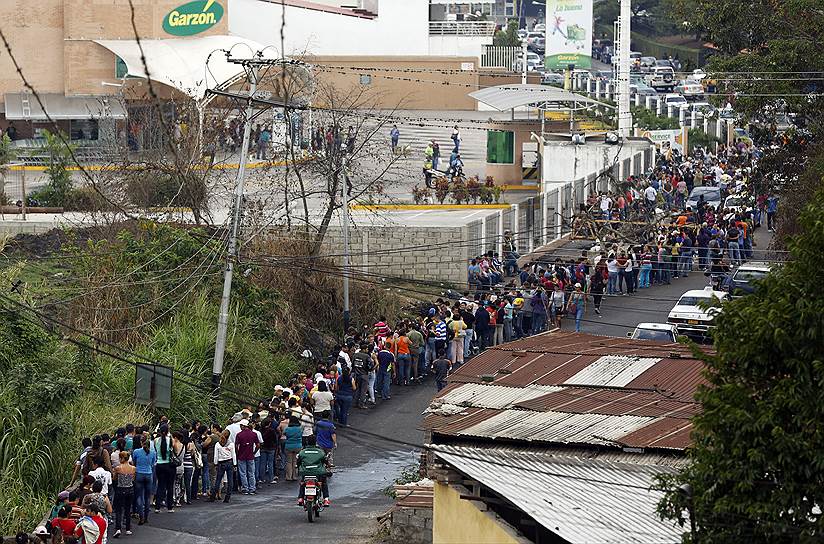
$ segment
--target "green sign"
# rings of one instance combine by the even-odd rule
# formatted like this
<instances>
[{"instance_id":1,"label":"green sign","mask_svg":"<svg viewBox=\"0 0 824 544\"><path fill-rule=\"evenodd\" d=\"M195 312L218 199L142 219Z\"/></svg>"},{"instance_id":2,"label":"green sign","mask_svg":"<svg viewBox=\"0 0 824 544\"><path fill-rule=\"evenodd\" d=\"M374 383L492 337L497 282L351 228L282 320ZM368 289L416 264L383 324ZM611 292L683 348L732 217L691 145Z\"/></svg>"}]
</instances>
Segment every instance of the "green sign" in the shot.
<instances>
[{"instance_id":1,"label":"green sign","mask_svg":"<svg viewBox=\"0 0 824 544\"><path fill-rule=\"evenodd\" d=\"M163 22L163 29L169 34L177 36L191 36L206 31L219 22L224 14L224 7L215 0L195 0L182 5L168 13Z\"/></svg>"}]
</instances>

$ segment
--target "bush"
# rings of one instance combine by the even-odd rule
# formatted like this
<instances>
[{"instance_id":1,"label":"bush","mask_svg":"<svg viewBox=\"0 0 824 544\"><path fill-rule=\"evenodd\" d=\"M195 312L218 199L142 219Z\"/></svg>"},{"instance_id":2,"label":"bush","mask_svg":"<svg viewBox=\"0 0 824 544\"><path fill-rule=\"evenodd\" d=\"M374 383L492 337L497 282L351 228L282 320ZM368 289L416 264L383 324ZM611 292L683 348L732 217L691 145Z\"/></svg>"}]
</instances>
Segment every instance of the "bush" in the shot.
<instances>
[{"instance_id":1,"label":"bush","mask_svg":"<svg viewBox=\"0 0 824 544\"><path fill-rule=\"evenodd\" d=\"M113 206L95 189L90 186L70 190L65 199L63 207L67 211L96 212L114 210Z\"/></svg>"}]
</instances>

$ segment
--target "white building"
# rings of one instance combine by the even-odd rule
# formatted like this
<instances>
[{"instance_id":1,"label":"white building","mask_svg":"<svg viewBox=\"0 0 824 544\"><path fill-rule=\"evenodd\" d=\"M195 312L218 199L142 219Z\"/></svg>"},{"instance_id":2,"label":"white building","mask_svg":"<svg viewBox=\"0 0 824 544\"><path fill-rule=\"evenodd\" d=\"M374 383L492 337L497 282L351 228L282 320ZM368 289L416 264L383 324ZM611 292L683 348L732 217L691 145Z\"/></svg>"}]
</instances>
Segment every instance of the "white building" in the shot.
<instances>
[{"instance_id":1,"label":"white building","mask_svg":"<svg viewBox=\"0 0 824 544\"><path fill-rule=\"evenodd\" d=\"M496 25L493 20L495 0L472 1L436 0L297 0L250 0L229 0L230 33L281 49L281 24L285 19L284 36L284 48L287 55L309 54L321 56L338 55L385 56L480 56L483 44L491 44Z\"/></svg>"}]
</instances>

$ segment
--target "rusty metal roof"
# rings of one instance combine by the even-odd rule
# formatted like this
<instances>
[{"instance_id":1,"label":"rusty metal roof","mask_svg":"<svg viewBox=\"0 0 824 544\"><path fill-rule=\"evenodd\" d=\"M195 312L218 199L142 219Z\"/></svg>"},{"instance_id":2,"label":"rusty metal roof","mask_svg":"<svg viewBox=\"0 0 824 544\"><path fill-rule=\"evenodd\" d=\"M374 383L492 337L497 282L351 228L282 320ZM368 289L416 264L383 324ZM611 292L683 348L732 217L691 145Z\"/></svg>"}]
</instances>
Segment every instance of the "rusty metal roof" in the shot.
<instances>
[{"instance_id":1,"label":"rusty metal roof","mask_svg":"<svg viewBox=\"0 0 824 544\"><path fill-rule=\"evenodd\" d=\"M451 378L451 383L432 403L441 408L440 414L427 414L423 427L432 431L434 435L536 443L605 445L682 450L690 445L690 419L701 407L693 398L696 387L707 383L702 373L703 365L682 345L561 332L539 335L489 349L462 366Z\"/></svg>"},{"instance_id":2,"label":"rusty metal roof","mask_svg":"<svg viewBox=\"0 0 824 544\"><path fill-rule=\"evenodd\" d=\"M670 467L629 463L616 463L595 459L583 460L560 457L533 449L498 449L435 445L435 455L459 472L472 479L504 498L536 522L565 541L574 544L608 543L615 544L659 544L681 542L684 529L671 522L660 520L656 508L664 493L656 487L656 476L674 472Z\"/></svg>"}]
</instances>

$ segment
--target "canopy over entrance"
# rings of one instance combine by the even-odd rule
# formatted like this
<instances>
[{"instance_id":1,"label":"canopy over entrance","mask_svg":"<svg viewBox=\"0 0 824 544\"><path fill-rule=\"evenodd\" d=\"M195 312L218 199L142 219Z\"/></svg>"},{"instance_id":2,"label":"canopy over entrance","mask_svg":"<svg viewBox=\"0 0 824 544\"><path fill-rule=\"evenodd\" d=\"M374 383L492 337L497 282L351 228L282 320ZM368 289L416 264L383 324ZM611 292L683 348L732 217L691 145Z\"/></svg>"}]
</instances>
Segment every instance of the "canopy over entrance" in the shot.
<instances>
[{"instance_id":1,"label":"canopy over entrance","mask_svg":"<svg viewBox=\"0 0 824 544\"><path fill-rule=\"evenodd\" d=\"M234 57L243 58L251 58L253 54L262 51L265 57L274 59L278 58L277 52L254 41L232 36L219 35L196 38L148 40L140 40L139 45L136 40L93 40L98 44L115 54L126 64L127 76L146 78L169 86L197 100L204 98L208 89L220 86L234 79L244 72L240 66L226 62L226 51L231 51ZM141 46L146 59L146 67L141 59Z\"/></svg>"},{"instance_id":2,"label":"canopy over entrance","mask_svg":"<svg viewBox=\"0 0 824 544\"><path fill-rule=\"evenodd\" d=\"M532 84L507 84L483 89L469 93L471 97L499 111L504 111L523 106L534 104L544 104L540 109L568 109L588 105L597 105L612 108L608 105L587 97L557 87Z\"/></svg>"}]
</instances>

